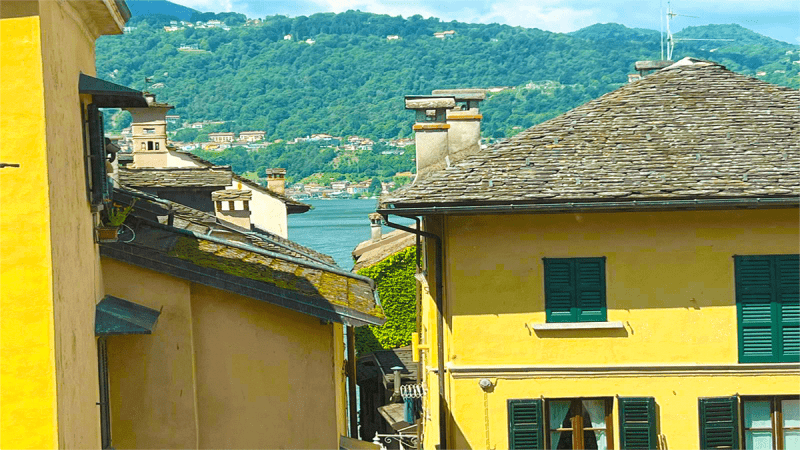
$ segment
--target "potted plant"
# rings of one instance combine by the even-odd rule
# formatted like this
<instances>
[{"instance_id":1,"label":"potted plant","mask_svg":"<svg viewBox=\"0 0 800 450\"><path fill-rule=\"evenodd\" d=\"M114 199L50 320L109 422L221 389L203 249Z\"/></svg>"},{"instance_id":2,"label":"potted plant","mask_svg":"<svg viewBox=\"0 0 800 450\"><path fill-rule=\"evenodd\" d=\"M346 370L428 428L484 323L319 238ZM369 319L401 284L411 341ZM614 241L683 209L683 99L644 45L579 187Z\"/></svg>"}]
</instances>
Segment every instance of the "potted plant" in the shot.
<instances>
[{"instance_id":1,"label":"potted plant","mask_svg":"<svg viewBox=\"0 0 800 450\"><path fill-rule=\"evenodd\" d=\"M120 228L131 211L135 203L135 199L130 205L126 206L115 204L105 210L106 212L102 225L96 227L97 237L99 242L116 242Z\"/></svg>"}]
</instances>

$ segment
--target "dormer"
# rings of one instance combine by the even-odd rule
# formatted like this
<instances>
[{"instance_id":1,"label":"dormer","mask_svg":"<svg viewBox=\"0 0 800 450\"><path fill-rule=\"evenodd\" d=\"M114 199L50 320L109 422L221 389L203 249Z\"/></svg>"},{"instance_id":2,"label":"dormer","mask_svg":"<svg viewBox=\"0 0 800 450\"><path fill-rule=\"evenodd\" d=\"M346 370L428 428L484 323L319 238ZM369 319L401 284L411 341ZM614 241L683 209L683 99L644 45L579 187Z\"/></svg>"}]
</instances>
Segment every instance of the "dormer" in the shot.
<instances>
[{"instance_id":1,"label":"dormer","mask_svg":"<svg viewBox=\"0 0 800 450\"><path fill-rule=\"evenodd\" d=\"M215 206L216 217L221 220L249 230L251 229L251 212L249 206L252 196L252 191L248 190L237 190L231 189L229 190L221 190L212 192L212 200Z\"/></svg>"}]
</instances>

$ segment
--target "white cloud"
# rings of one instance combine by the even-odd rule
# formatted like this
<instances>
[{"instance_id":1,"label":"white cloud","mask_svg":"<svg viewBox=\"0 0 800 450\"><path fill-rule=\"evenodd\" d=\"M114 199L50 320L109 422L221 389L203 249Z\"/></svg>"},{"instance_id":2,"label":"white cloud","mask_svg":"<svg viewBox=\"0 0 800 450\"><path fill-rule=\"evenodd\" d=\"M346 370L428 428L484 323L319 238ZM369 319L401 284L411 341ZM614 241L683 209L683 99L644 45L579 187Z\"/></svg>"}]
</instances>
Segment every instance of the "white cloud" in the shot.
<instances>
[{"instance_id":1,"label":"white cloud","mask_svg":"<svg viewBox=\"0 0 800 450\"><path fill-rule=\"evenodd\" d=\"M492 5L489 11L473 19L484 24L494 22L516 26L520 26L538 28L558 32L565 32L574 31L583 27L602 21L601 15L602 11L598 8L582 9L577 9L566 6L560 6L558 2L543 2L523 4L497 3Z\"/></svg>"}]
</instances>

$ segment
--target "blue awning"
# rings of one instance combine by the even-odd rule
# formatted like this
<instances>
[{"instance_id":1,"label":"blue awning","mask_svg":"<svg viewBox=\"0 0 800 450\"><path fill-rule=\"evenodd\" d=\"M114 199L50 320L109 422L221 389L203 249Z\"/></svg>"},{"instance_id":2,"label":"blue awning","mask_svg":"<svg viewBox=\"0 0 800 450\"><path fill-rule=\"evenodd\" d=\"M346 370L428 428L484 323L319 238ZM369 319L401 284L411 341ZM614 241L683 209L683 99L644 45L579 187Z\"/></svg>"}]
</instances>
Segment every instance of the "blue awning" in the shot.
<instances>
[{"instance_id":1,"label":"blue awning","mask_svg":"<svg viewBox=\"0 0 800 450\"><path fill-rule=\"evenodd\" d=\"M159 311L113 296L107 295L96 305L95 336L121 335L128 334L151 334L159 316Z\"/></svg>"}]
</instances>

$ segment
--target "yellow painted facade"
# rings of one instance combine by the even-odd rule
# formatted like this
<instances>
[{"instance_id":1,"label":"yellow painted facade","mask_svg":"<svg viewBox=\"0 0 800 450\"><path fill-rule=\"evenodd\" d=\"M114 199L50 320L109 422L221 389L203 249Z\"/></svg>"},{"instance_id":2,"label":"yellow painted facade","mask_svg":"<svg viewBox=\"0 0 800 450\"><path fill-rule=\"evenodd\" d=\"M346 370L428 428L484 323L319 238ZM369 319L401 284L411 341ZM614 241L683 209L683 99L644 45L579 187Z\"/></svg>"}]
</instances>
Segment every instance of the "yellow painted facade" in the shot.
<instances>
[{"instance_id":1,"label":"yellow painted facade","mask_svg":"<svg viewBox=\"0 0 800 450\"><path fill-rule=\"evenodd\" d=\"M78 94L79 73L94 74L94 41L102 34L121 33L124 21L114 2L13 1L0 3L0 161L20 165L0 169L0 244L2 332L0 380L3 389L0 395L0 446L7 448L99 447L99 427L96 350L93 331L95 303L102 297L97 249L93 235L94 220L86 194L81 119L81 106L91 100Z\"/></svg>"},{"instance_id":2,"label":"yellow painted facade","mask_svg":"<svg viewBox=\"0 0 800 450\"><path fill-rule=\"evenodd\" d=\"M638 396L654 397L659 412L658 429L665 448L686 449L699 447L698 398L737 395L797 395L800 390L800 371L797 364L739 364L733 255L798 254L798 209L747 210L456 216L426 217L426 228L444 238L444 341L448 442L450 448L509 448L508 399ZM602 257L606 257L607 321L620 323L619 329L535 330L545 322L543 258ZM436 356L422 351L428 394L422 446L429 449L438 443L438 416ZM422 295L421 344L436 348L436 309L433 297ZM433 244L427 243L428 283L433 286ZM614 444L619 449L618 402L613 400ZM485 377L495 386L485 391L478 384Z\"/></svg>"},{"instance_id":3,"label":"yellow painted facade","mask_svg":"<svg viewBox=\"0 0 800 450\"><path fill-rule=\"evenodd\" d=\"M108 355L112 444L117 448L337 448L339 436L345 434L346 399L343 392L343 330L340 324L322 323L319 319L253 299L222 291L114 260L105 258L101 261L106 294L134 300L139 304L162 312L152 334L108 337Z\"/></svg>"}]
</instances>

